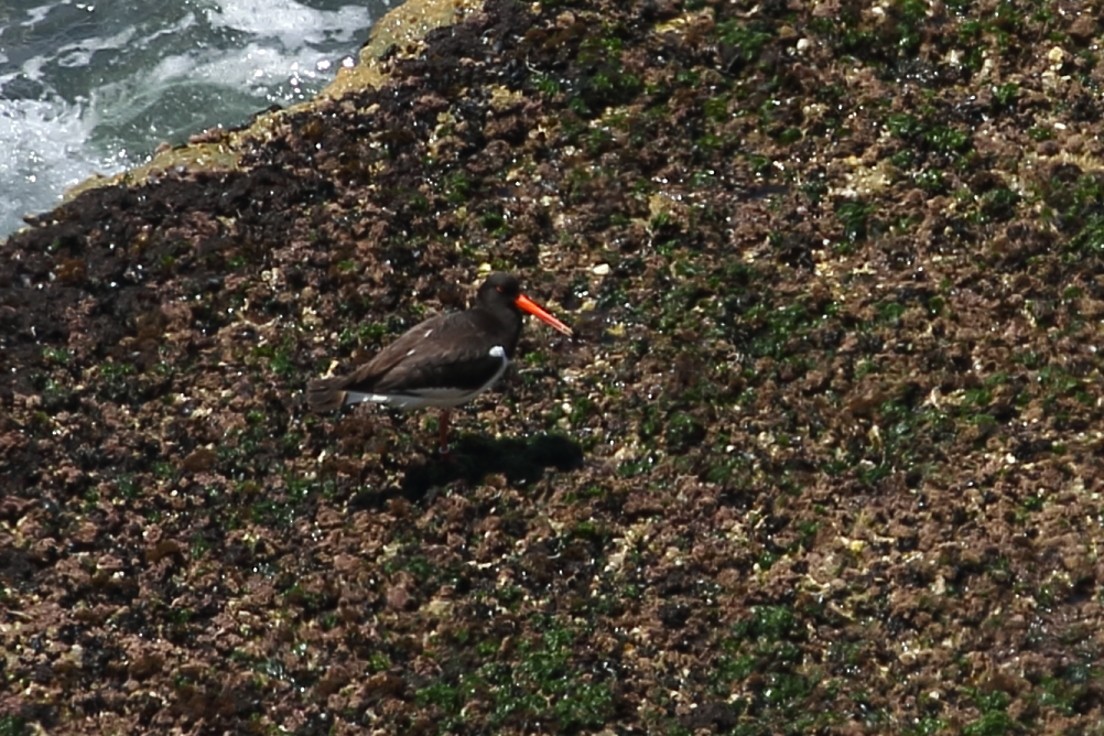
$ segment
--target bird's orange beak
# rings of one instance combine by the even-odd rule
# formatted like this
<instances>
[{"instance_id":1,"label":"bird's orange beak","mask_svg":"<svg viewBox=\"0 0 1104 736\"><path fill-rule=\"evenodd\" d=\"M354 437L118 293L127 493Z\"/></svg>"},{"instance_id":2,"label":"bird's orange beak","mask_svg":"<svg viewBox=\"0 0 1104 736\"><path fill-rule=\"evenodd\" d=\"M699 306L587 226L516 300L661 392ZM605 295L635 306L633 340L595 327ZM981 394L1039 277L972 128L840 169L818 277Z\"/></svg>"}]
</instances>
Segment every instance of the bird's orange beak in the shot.
<instances>
[{"instance_id":1,"label":"bird's orange beak","mask_svg":"<svg viewBox=\"0 0 1104 736\"><path fill-rule=\"evenodd\" d=\"M558 331L568 336L573 336L572 329L521 293L516 299L514 303L518 308L527 313L536 317Z\"/></svg>"}]
</instances>

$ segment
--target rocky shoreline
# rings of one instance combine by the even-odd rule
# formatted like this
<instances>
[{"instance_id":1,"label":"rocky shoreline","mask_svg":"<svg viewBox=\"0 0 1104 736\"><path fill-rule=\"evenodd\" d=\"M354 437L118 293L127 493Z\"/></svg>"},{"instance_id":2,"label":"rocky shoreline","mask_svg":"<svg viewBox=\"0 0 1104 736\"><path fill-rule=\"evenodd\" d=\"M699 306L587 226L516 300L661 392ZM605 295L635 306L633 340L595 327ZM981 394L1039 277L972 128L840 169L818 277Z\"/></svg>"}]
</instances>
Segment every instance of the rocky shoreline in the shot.
<instances>
[{"instance_id":1,"label":"rocky shoreline","mask_svg":"<svg viewBox=\"0 0 1104 736\"><path fill-rule=\"evenodd\" d=\"M234 167L180 167L84 191L0 247L0 733L905 733L1097 733L1101 719L1102 540L1104 248L1100 29L1078 4L932 3L488 2L405 53L382 55L383 81L270 117L262 134L236 137ZM445 463L433 454L432 416L360 408L335 417L307 413L302 392L308 379L357 363L429 313L462 307L486 269L518 272L528 292L575 327L576 339L530 329L500 390L457 413L454 457Z\"/></svg>"}]
</instances>

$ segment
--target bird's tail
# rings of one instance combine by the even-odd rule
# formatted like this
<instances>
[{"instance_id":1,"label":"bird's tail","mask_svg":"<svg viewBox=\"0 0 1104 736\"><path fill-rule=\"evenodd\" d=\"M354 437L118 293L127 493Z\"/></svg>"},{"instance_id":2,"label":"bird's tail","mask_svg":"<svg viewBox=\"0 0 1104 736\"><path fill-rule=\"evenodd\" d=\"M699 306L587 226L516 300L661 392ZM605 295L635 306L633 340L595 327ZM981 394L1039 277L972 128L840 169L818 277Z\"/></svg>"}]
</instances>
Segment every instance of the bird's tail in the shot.
<instances>
[{"instance_id":1,"label":"bird's tail","mask_svg":"<svg viewBox=\"0 0 1104 736\"><path fill-rule=\"evenodd\" d=\"M313 411L321 413L331 412L340 408L346 402L345 378L340 376L313 380L308 383L307 390L307 398L308 404Z\"/></svg>"}]
</instances>

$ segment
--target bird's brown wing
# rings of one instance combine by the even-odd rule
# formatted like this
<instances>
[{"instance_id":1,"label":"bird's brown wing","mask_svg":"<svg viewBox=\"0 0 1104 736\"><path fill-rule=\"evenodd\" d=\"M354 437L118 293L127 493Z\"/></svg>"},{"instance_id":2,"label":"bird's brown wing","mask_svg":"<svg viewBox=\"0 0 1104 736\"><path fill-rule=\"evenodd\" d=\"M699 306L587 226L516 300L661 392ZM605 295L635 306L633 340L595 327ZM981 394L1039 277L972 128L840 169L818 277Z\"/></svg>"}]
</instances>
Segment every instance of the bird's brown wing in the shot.
<instances>
[{"instance_id":1,"label":"bird's brown wing","mask_svg":"<svg viewBox=\"0 0 1104 736\"><path fill-rule=\"evenodd\" d=\"M485 322L494 319L484 314L470 311L440 315L413 327L389 345L368 363L349 374L345 386L346 390L376 393L409 393L428 388L476 389L486 384L501 368L503 358L490 354L496 339L487 337L495 331ZM511 335L500 345L508 356L513 350L517 336Z\"/></svg>"}]
</instances>

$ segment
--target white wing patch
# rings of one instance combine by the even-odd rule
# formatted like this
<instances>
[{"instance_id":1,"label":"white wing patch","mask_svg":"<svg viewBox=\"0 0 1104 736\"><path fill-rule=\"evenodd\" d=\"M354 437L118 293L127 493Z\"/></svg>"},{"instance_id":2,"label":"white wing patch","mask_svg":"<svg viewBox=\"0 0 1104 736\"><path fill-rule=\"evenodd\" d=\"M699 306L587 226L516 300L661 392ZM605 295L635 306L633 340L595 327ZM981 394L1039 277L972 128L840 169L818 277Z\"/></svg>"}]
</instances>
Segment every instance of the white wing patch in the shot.
<instances>
[{"instance_id":1,"label":"white wing patch","mask_svg":"<svg viewBox=\"0 0 1104 736\"><path fill-rule=\"evenodd\" d=\"M353 404L365 402L382 403L388 403L389 397L383 395L360 392L349 391L346 393L345 404Z\"/></svg>"}]
</instances>

